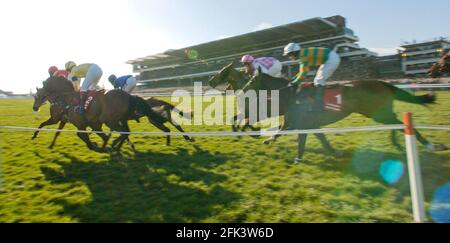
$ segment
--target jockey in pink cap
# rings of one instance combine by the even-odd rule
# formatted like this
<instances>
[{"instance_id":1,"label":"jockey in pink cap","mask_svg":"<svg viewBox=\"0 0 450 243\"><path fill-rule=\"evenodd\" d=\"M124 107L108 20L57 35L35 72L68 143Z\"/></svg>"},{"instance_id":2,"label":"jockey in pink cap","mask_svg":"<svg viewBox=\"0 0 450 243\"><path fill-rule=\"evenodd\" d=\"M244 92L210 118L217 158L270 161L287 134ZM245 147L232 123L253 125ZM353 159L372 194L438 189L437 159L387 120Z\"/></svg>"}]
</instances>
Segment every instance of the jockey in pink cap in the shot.
<instances>
[{"instance_id":1,"label":"jockey in pink cap","mask_svg":"<svg viewBox=\"0 0 450 243\"><path fill-rule=\"evenodd\" d=\"M282 69L282 65L280 61L272 57L266 57L256 58L256 59L252 56L248 54L242 57L241 61L244 65L244 70L246 74L250 74L253 75L257 74L259 68L260 68L262 72L273 77L279 78L283 76L282 75L281 71Z\"/></svg>"}]
</instances>

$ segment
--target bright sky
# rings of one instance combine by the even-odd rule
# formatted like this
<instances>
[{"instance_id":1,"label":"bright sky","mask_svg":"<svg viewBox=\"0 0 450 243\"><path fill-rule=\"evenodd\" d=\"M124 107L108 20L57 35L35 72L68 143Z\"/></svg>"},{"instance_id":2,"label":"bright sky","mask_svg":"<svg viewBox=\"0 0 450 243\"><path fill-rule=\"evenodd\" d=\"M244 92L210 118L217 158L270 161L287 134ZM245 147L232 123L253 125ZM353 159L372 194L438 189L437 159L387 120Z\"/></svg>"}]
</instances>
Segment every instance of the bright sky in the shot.
<instances>
[{"instance_id":1,"label":"bright sky","mask_svg":"<svg viewBox=\"0 0 450 243\"><path fill-rule=\"evenodd\" d=\"M103 1L99 0L6 0L0 2L0 65L2 76L0 80L0 89L20 93L28 93L46 79L48 66L54 65L63 68L65 62L71 60L79 64L88 62L100 65L104 72L101 84L110 87L106 80L110 74L123 75L131 73L131 65L124 64L127 60L178 48L244 33L263 28L285 24L314 17L326 17L339 14L347 18L348 25L360 39L361 46L385 54L393 53L402 41L421 40L442 36L450 37L450 29L447 25L450 21L450 2L446 0L421 1L413 0L338 0L316 0L312 1L292 0L133 0L126 1L112 0Z\"/></svg>"}]
</instances>

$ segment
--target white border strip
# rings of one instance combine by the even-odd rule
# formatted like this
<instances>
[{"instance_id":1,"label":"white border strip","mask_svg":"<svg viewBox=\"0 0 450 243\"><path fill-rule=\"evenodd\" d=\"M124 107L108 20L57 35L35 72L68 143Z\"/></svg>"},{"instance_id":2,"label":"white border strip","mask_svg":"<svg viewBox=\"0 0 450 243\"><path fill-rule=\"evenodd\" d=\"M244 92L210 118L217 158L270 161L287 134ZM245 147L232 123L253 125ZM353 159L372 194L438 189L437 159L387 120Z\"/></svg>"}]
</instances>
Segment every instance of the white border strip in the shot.
<instances>
[{"instance_id":1,"label":"white border strip","mask_svg":"<svg viewBox=\"0 0 450 243\"><path fill-rule=\"evenodd\" d=\"M415 125L414 128L419 129L436 130L443 130L450 131L450 126L440 125Z\"/></svg>"}]
</instances>

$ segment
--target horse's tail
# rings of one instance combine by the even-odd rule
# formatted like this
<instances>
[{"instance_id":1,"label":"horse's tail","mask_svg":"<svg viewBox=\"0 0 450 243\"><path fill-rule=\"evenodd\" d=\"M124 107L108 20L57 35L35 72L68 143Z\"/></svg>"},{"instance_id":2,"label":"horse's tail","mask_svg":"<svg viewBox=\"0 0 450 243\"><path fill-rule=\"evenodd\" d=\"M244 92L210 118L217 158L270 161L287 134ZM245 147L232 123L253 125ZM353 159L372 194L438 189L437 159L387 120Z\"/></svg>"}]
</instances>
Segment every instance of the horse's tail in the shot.
<instances>
[{"instance_id":1,"label":"horse's tail","mask_svg":"<svg viewBox=\"0 0 450 243\"><path fill-rule=\"evenodd\" d=\"M436 100L436 95L430 93L430 94L421 95L417 96L410 93L391 84L383 82L384 84L394 92L394 98L401 101L409 103L417 104L422 105L430 104L434 104Z\"/></svg>"},{"instance_id":2,"label":"horse's tail","mask_svg":"<svg viewBox=\"0 0 450 243\"><path fill-rule=\"evenodd\" d=\"M171 111L172 111L189 120L191 120L193 116L193 112L185 112L177 108L172 104L162 100L157 99L153 98L156 100L158 100L159 103L162 104Z\"/></svg>"},{"instance_id":3,"label":"horse's tail","mask_svg":"<svg viewBox=\"0 0 450 243\"><path fill-rule=\"evenodd\" d=\"M149 119L163 123L165 119L159 114L152 110L144 99L138 96L130 96L130 111L132 112L137 111L137 113L142 114L148 117Z\"/></svg>"}]
</instances>

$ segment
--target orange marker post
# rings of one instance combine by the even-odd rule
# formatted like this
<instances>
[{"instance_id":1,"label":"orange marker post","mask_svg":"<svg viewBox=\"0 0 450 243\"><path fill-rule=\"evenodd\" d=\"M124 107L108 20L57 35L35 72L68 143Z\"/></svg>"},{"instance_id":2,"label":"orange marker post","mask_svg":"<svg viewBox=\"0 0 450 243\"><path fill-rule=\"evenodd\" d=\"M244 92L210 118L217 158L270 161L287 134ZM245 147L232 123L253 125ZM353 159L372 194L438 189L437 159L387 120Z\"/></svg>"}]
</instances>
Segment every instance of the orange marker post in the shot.
<instances>
[{"instance_id":1,"label":"orange marker post","mask_svg":"<svg viewBox=\"0 0 450 243\"><path fill-rule=\"evenodd\" d=\"M426 218L424 206L424 197L420 166L419 159L416 142L416 138L413 124L412 119L412 114L406 111L403 115L403 121L406 127L404 131L405 137L407 157L408 163L409 179L411 195L414 220L416 222L421 223L425 222Z\"/></svg>"}]
</instances>

